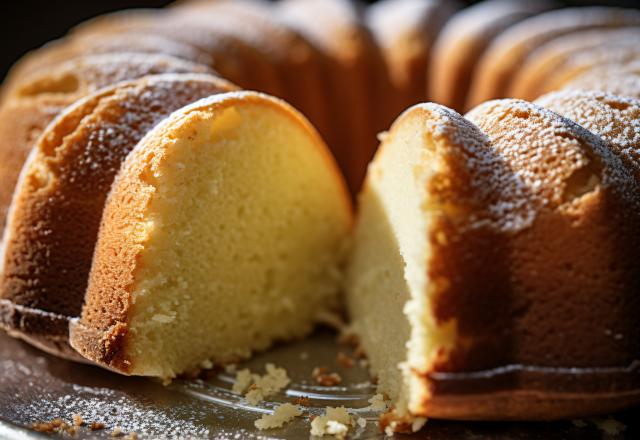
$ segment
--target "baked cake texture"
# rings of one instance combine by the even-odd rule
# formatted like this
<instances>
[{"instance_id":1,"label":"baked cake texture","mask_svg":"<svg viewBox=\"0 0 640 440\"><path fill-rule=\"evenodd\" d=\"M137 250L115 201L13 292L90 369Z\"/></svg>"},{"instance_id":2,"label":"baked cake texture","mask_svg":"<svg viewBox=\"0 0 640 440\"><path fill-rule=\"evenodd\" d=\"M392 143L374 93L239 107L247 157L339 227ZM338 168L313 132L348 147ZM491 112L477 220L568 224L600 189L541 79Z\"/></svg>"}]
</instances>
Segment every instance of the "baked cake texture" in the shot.
<instances>
[{"instance_id":1,"label":"baked cake texture","mask_svg":"<svg viewBox=\"0 0 640 440\"><path fill-rule=\"evenodd\" d=\"M12 334L55 354L79 357L67 344L69 319L80 316L105 199L121 163L141 138L154 126L173 111L200 98L235 89L229 83L209 75L176 75L152 76L114 86L92 94L66 109L45 131L31 152L20 177L11 205L0 252L0 325Z\"/></svg>"},{"instance_id":2,"label":"baked cake texture","mask_svg":"<svg viewBox=\"0 0 640 440\"><path fill-rule=\"evenodd\" d=\"M390 395L396 408L384 421L401 430L416 416L468 420L547 420L618 409L640 400L638 327L634 318L640 310L636 292L640 278L638 261L618 261L619 252L631 254L637 250L640 194L632 173L601 139L569 120L525 101L505 100L485 103L464 117L436 104L419 105L404 113L385 136L369 171L361 198L354 249L347 275L347 302L354 329L371 361L372 373L379 378L379 391Z\"/></svg>"},{"instance_id":3,"label":"baked cake texture","mask_svg":"<svg viewBox=\"0 0 640 440\"><path fill-rule=\"evenodd\" d=\"M556 5L551 1L484 0L468 7L455 14L445 25L436 40L428 75L428 95L431 100L459 111L464 110L468 92L475 74L477 64L493 40L511 26L532 15L542 12Z\"/></svg>"},{"instance_id":4,"label":"baked cake texture","mask_svg":"<svg viewBox=\"0 0 640 440\"><path fill-rule=\"evenodd\" d=\"M76 58L31 74L23 78L18 76L4 94L0 115L0 177L2 181L0 188L0 233L4 227L7 212L19 173L32 147L46 126L65 108L84 96L111 84L152 74L171 73L211 73L207 67L165 55L129 53L122 53L91 56Z\"/></svg>"},{"instance_id":5,"label":"baked cake texture","mask_svg":"<svg viewBox=\"0 0 640 440\"><path fill-rule=\"evenodd\" d=\"M636 61L624 65L612 64L607 64L599 66L595 66L591 69L578 75L563 85L562 89L571 90L589 90L606 92L620 96L626 96L640 99L640 61Z\"/></svg>"},{"instance_id":6,"label":"baked cake texture","mask_svg":"<svg viewBox=\"0 0 640 440\"><path fill-rule=\"evenodd\" d=\"M337 134L333 149L334 154L343 171L352 192L357 193L363 179L367 164L371 159L375 149L377 132L386 126L393 112L385 106L376 111L375 104L385 102L389 99L390 88L385 73L383 57L364 21L361 4L347 0L328 0L321 2L313 0L282 0L278 5L286 23L298 31L324 54L325 62L323 72L329 107L333 110L331 123Z\"/></svg>"},{"instance_id":7,"label":"baked cake texture","mask_svg":"<svg viewBox=\"0 0 640 440\"><path fill-rule=\"evenodd\" d=\"M632 97L616 96L602 91L562 91L550 93L537 99L535 103L574 121L583 127L600 137L607 145L611 151L623 161L640 182L640 100Z\"/></svg>"},{"instance_id":8,"label":"baked cake texture","mask_svg":"<svg viewBox=\"0 0 640 440\"><path fill-rule=\"evenodd\" d=\"M382 0L371 5L366 11L365 19L383 53L394 91L393 95L393 118L410 106L428 100L427 83L428 68L430 64L434 42L443 26L461 5L455 1L431 0ZM392 121L387 121L385 127Z\"/></svg>"},{"instance_id":9,"label":"baked cake texture","mask_svg":"<svg viewBox=\"0 0 640 440\"><path fill-rule=\"evenodd\" d=\"M581 30L592 29L606 29L640 25L640 11L627 9L608 7L577 7L551 11L531 17L511 27L500 34L483 55L479 63L470 88L466 103L467 109L490 99L507 97L508 92L512 79L531 53L541 45L557 37Z\"/></svg>"},{"instance_id":10,"label":"baked cake texture","mask_svg":"<svg viewBox=\"0 0 640 440\"><path fill-rule=\"evenodd\" d=\"M600 54L617 51L626 46L631 46L640 39L640 27L629 27L621 29L577 31L554 39L542 45L531 54L512 80L508 94L512 97L527 100L533 100L550 90L554 90L553 80L554 76L567 75L567 71L576 76L580 74L579 70L593 71L593 65L601 64L608 65ZM590 63L585 64L585 59L589 59Z\"/></svg>"},{"instance_id":11,"label":"baked cake texture","mask_svg":"<svg viewBox=\"0 0 640 440\"><path fill-rule=\"evenodd\" d=\"M338 169L320 137L303 117L281 101L252 92L237 92L206 98L180 110L148 133L125 161L106 202L81 319L71 329L71 345L87 358L122 373L170 378L186 370L200 367L203 361L222 363L248 357L252 351L265 349L274 341L303 337L321 317L338 306L339 257L352 221L349 195Z\"/></svg>"},{"instance_id":12,"label":"baked cake texture","mask_svg":"<svg viewBox=\"0 0 640 440\"><path fill-rule=\"evenodd\" d=\"M94 363L120 373L171 378L191 370L245 358L275 342L303 337L344 302L382 392L394 403L379 425L388 432L421 427L427 417L472 420L544 420L600 414L640 403L640 296L640 200L640 49L640 11L610 7L563 8L553 1L486 0L456 12L459 3L436 0L383 0L370 7L356 0L181 0L164 9L137 9L108 14L74 27L68 35L28 54L13 67L0 92L0 228L8 217L0 250L0 325L10 333L56 355ZM351 201L359 195L359 215L354 233ZM480 104L464 117L442 104L461 110ZM520 96L537 102L510 99L484 102L492 98ZM434 103L407 106L432 98Z\"/></svg>"}]
</instances>

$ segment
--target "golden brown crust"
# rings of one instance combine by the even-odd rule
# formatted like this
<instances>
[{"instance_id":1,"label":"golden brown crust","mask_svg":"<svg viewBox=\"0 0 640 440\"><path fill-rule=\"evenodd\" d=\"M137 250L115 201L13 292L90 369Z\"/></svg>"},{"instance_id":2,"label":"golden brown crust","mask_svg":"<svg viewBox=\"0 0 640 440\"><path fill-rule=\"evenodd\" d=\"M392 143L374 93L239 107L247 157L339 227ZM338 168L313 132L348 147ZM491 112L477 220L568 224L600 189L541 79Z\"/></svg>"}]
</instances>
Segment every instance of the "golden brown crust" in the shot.
<instances>
[{"instance_id":1,"label":"golden brown crust","mask_svg":"<svg viewBox=\"0 0 640 440\"><path fill-rule=\"evenodd\" d=\"M206 67L168 56L160 55L122 53L79 58L31 75L14 82L13 86L6 91L0 113L0 173L3 183L0 187L0 232L4 227L7 212L19 173L31 148L46 126L66 107L80 98L101 88L118 82L152 74L189 72L198 73L207 73L211 71Z\"/></svg>"},{"instance_id":2,"label":"golden brown crust","mask_svg":"<svg viewBox=\"0 0 640 440\"><path fill-rule=\"evenodd\" d=\"M604 30L600 29L575 32L554 39L547 43L542 45L529 56L523 66L518 71L511 82L508 93L509 97L527 100L534 100L550 89L549 81L560 70L570 69L575 60L586 58L592 61L588 66L600 65L598 53L604 53L618 50L622 47L636 45L640 35L640 29L633 27L628 28Z\"/></svg>"},{"instance_id":3,"label":"golden brown crust","mask_svg":"<svg viewBox=\"0 0 640 440\"><path fill-rule=\"evenodd\" d=\"M542 96L535 103L574 121L601 138L615 155L616 154L640 183L640 100L630 97L624 97L596 91L561 91Z\"/></svg>"},{"instance_id":4,"label":"golden brown crust","mask_svg":"<svg viewBox=\"0 0 640 440\"><path fill-rule=\"evenodd\" d=\"M364 24L359 3L342 0L329 0L321 2L310 0L285 0L279 3L281 13L287 24L297 30L324 54L323 76L330 110L335 108L330 121L336 136L328 142L346 178L352 193L356 193L360 187L366 171L366 167L372 157L376 147L376 133L388 125L392 110L387 105L390 94L390 82L385 70L382 55Z\"/></svg>"},{"instance_id":5,"label":"golden brown crust","mask_svg":"<svg viewBox=\"0 0 640 440\"><path fill-rule=\"evenodd\" d=\"M45 132L36 145L22 174L11 208L3 244L1 289L3 316L2 326L28 338L41 338L41 345L65 339L68 332L63 321L80 315L94 247L105 199L114 177L125 157L148 130L173 111L200 98L233 89L230 84L210 75L177 74L152 76L105 89L80 101L65 111ZM50 327L50 316L56 316L56 328ZM18 321L16 313L24 316ZM38 329L47 324L47 330Z\"/></svg>"},{"instance_id":6,"label":"golden brown crust","mask_svg":"<svg viewBox=\"0 0 640 440\"><path fill-rule=\"evenodd\" d=\"M537 1L485 0L467 8L454 15L446 24L435 43L428 78L429 99L459 111L464 109L466 98L477 63L493 39L510 26L532 15L552 8L555 4L550 1Z\"/></svg>"},{"instance_id":7,"label":"golden brown crust","mask_svg":"<svg viewBox=\"0 0 640 440\"><path fill-rule=\"evenodd\" d=\"M430 278L447 280L446 289L432 297L438 322L457 321L457 342L455 349L440 359L432 371L424 372L433 401L425 401L413 410L462 419L552 419L580 413L606 412L638 401L640 397L640 377L637 364L640 357L639 329L634 323L640 310L640 299L635 294L640 286L640 264L631 257L640 244L638 236L640 191L627 167L605 147L601 140L570 121L534 105L522 101L506 100L486 103L466 116L488 135L492 148L508 165L514 178L522 179L525 203L499 204L501 227L475 227L462 229L449 219L435 229L446 234L449 246L440 247L431 267ZM451 381L448 389L446 378L458 375L467 380ZM469 398L475 389L479 395L472 406ZM440 414L438 407L439 396L445 405ZM454 397L457 393L466 394L467 399ZM577 406L579 398L590 401ZM509 393L514 402L506 406Z\"/></svg>"},{"instance_id":8,"label":"golden brown crust","mask_svg":"<svg viewBox=\"0 0 640 440\"><path fill-rule=\"evenodd\" d=\"M470 108L490 99L505 97L514 76L531 53L542 44L560 36L573 32L588 29L603 29L630 26L637 26L640 22L640 12L636 10L606 7L584 7L580 8L569 8L548 12L525 20L513 26L499 36L493 43L480 60L469 91L466 107Z\"/></svg>"},{"instance_id":9,"label":"golden brown crust","mask_svg":"<svg viewBox=\"0 0 640 440\"><path fill-rule=\"evenodd\" d=\"M141 10L122 11L98 17L85 23L74 29L72 36L80 37L90 35L105 38L117 35L142 32L148 34L163 36L195 47L207 53L211 59L215 70L223 77L243 88L258 90L277 96L283 96L284 85L275 67L271 63L268 56L243 38L236 24L232 20L228 21L222 16L207 17L196 14L183 14L178 10L169 11L140 9Z\"/></svg>"},{"instance_id":10,"label":"golden brown crust","mask_svg":"<svg viewBox=\"0 0 640 440\"><path fill-rule=\"evenodd\" d=\"M438 325L455 324L455 342L439 349L434 365L410 365L413 379L409 409L414 416L467 420L548 420L605 413L640 402L640 330L636 324L640 306L640 263L633 256L640 245L639 228L640 187L626 164L610 152L602 140L569 120L533 104L515 100L491 101L473 110L465 119L441 106L426 103L407 112L396 124L411 116L424 123L426 136L431 136L442 165L429 184L431 223L429 228L428 299Z\"/></svg>"},{"instance_id":11,"label":"golden brown crust","mask_svg":"<svg viewBox=\"0 0 640 440\"><path fill-rule=\"evenodd\" d=\"M611 64L601 66L593 66L590 70L579 75L563 86L563 90L587 90L607 92L619 96L625 96L640 99L640 63L636 62L625 65Z\"/></svg>"},{"instance_id":12,"label":"golden brown crust","mask_svg":"<svg viewBox=\"0 0 640 440\"><path fill-rule=\"evenodd\" d=\"M545 80L543 86L540 90L541 94L563 89L566 84L570 83L576 78L585 73L603 66L610 66L615 69L621 70L625 67L636 63L640 58L640 49L634 40L621 42L613 44L597 46L590 50L578 51L568 59L566 63L554 70Z\"/></svg>"},{"instance_id":13,"label":"golden brown crust","mask_svg":"<svg viewBox=\"0 0 640 440\"><path fill-rule=\"evenodd\" d=\"M267 58L270 64L274 66L283 85L283 92L277 96L286 100L305 114L324 136L329 136L329 110L326 105L321 75L322 54L295 30L282 23L275 7L269 2L247 0L243 1L236 0L230 1L219 0L215 2L188 2L176 6L176 10L186 15L196 15L216 26L217 21L223 21L225 28L229 28L232 33L249 45L255 48ZM256 87L245 87L252 89Z\"/></svg>"},{"instance_id":14,"label":"golden brown crust","mask_svg":"<svg viewBox=\"0 0 640 440\"><path fill-rule=\"evenodd\" d=\"M382 0L367 8L366 21L383 53L393 86L392 102L386 104L392 107L391 115L393 120L404 110L412 105L429 100L427 90L427 73L432 54L432 47L438 34L451 15L459 8L460 4L454 1L432 0Z\"/></svg>"},{"instance_id":15,"label":"golden brown crust","mask_svg":"<svg viewBox=\"0 0 640 440\"><path fill-rule=\"evenodd\" d=\"M114 53L143 53L167 55L197 64L212 65L212 61L209 55L194 47L163 36L131 33L127 35L113 35L108 38L98 35L88 35L77 38L65 38L52 41L43 46L28 53L19 60L11 69L5 82L5 88L12 89L12 85L24 78L42 70L54 68L63 63L79 57Z\"/></svg>"},{"instance_id":16,"label":"golden brown crust","mask_svg":"<svg viewBox=\"0 0 640 440\"><path fill-rule=\"evenodd\" d=\"M146 212L154 193L152 172L161 165L172 139L192 136L193 124L214 112L230 106L240 106L244 104L258 104L277 110L306 129L325 158L327 166L335 170L335 178L341 182L345 210L352 212L350 198L343 180L333 159L315 130L303 117L281 101L255 92L236 92L204 99L176 112L146 135L127 159L117 177L105 206L99 235L95 248L95 253L81 319L72 326L70 340L73 347L86 358L99 364L126 374L131 371L132 361L127 350L127 335L131 306L131 292L134 286L141 255L146 238L136 228L140 219L146 218Z\"/></svg>"}]
</instances>

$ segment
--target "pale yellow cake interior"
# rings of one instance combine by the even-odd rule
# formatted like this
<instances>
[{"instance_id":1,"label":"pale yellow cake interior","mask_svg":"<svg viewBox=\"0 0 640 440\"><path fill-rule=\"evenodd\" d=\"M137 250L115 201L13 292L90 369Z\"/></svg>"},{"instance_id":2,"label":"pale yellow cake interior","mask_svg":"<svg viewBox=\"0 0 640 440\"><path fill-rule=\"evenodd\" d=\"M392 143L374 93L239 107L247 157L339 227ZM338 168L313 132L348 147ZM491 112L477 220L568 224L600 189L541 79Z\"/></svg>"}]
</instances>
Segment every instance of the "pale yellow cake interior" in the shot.
<instances>
[{"instance_id":1,"label":"pale yellow cake interior","mask_svg":"<svg viewBox=\"0 0 640 440\"><path fill-rule=\"evenodd\" d=\"M152 180L156 192L143 223L148 235L132 295L134 304L130 327L133 336L128 349L132 358L132 374L168 377L209 362L225 362L248 356L253 351L267 348L273 341L305 336L323 313L337 306L341 248L350 224L348 205L336 171L315 137L284 110L272 104L240 102L217 110L193 126L191 138L177 135Z\"/></svg>"},{"instance_id":2,"label":"pale yellow cake interior","mask_svg":"<svg viewBox=\"0 0 640 440\"><path fill-rule=\"evenodd\" d=\"M396 123L391 134L385 135L382 145L368 172L366 185L360 200L360 211L347 279L347 301L353 327L369 358L372 374L378 378L378 391L385 393L394 401L400 414L411 406L411 401L420 399L414 393L424 387L410 385L419 378L412 371L422 371L430 365L437 347L449 336L435 325L428 304L427 263L430 257L428 238L431 205L427 191L428 181L438 170L439 164L431 140L425 135L424 118L405 117L402 124Z\"/></svg>"}]
</instances>

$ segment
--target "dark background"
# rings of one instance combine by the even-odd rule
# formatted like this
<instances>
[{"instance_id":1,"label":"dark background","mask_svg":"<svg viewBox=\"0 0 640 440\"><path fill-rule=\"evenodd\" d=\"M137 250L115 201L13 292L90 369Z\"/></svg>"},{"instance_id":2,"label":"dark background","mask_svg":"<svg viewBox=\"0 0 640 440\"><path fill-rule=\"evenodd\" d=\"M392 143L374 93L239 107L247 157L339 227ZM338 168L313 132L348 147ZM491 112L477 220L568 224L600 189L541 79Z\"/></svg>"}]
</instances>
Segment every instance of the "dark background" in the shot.
<instances>
[{"instance_id":1,"label":"dark background","mask_svg":"<svg viewBox=\"0 0 640 440\"><path fill-rule=\"evenodd\" d=\"M0 78L4 78L7 71L14 62L27 51L36 48L53 39L63 36L70 27L86 19L102 13L128 8L153 7L160 7L172 2L164 0L61 0L57 1L11 0L0 0ZM640 1L590 1L564 1L567 5L588 4L601 4L640 7Z\"/></svg>"}]
</instances>

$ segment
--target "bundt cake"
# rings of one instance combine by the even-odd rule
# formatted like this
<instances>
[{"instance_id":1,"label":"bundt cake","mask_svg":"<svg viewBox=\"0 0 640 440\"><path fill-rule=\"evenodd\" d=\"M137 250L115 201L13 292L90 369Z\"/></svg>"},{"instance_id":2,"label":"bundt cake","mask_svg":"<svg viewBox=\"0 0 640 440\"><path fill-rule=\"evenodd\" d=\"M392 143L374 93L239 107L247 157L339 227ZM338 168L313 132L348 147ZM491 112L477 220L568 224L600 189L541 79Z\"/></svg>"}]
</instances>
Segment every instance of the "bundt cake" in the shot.
<instances>
[{"instance_id":1,"label":"bundt cake","mask_svg":"<svg viewBox=\"0 0 640 440\"><path fill-rule=\"evenodd\" d=\"M131 53L146 54L157 54L168 55L198 64L212 65L212 60L208 54L194 47L170 38L157 35L152 35L141 33L133 33L122 35L114 35L107 39L97 35L89 35L82 38L73 39L65 38L53 41L38 49L27 53L12 69L4 85L5 89L12 89L12 83L22 81L25 77L48 68L56 68L61 63L85 56L105 54Z\"/></svg>"},{"instance_id":2,"label":"bundt cake","mask_svg":"<svg viewBox=\"0 0 640 440\"><path fill-rule=\"evenodd\" d=\"M89 360L126 374L172 377L207 360L217 363L232 361L269 346L275 340L286 340L306 335L320 316L339 306L337 297L339 257L352 220L349 193L328 150L313 128L298 113L280 101L252 92L238 92L207 98L178 111L147 134L124 163L106 202L81 319L71 327L71 345Z\"/></svg>"},{"instance_id":3,"label":"bundt cake","mask_svg":"<svg viewBox=\"0 0 640 440\"><path fill-rule=\"evenodd\" d=\"M404 113L384 137L364 183L354 247L347 275L347 303L354 328L371 363L372 371L379 379L379 390L394 399L395 411L382 420L400 429L416 416L469 420L512 419L552 419L615 410L640 400L640 373L637 367L640 345L639 311L640 261L619 255L634 255L640 242L637 232L640 222L640 188L627 167L593 134L559 115L520 100L489 101L463 117L437 104L418 105Z\"/></svg>"},{"instance_id":4,"label":"bundt cake","mask_svg":"<svg viewBox=\"0 0 640 440\"><path fill-rule=\"evenodd\" d=\"M328 133L329 127L328 119L329 115L322 93L322 81L320 73L321 57L316 48L294 30L284 26L271 3L254 0L215 0L217 1L187 2L175 9L189 17L199 16L217 28L217 20L233 25L233 33L240 39L255 47L268 58L268 63L274 67L282 80L284 89L281 97L302 111L322 133Z\"/></svg>"},{"instance_id":5,"label":"bundt cake","mask_svg":"<svg viewBox=\"0 0 640 440\"><path fill-rule=\"evenodd\" d=\"M561 8L552 0L528 1L486 0L456 12L459 3L440 0L383 0L372 6L349 0L181 0L165 9L129 10L95 18L72 29L69 35L28 54L13 67L0 92L0 199L0 325L11 334L56 355L96 364L123 374L171 378L194 369L241 359L278 341L304 337L322 317L339 310L343 302L381 391L394 403L380 425L395 432L409 430L425 417L472 420L545 420L605 413L640 403L640 257L640 49L640 11L609 7ZM354 229L351 201L359 194L359 215ZM441 104L460 110L479 104L464 117ZM484 101L498 97L537 99L534 103L512 99Z\"/></svg>"},{"instance_id":6,"label":"bundt cake","mask_svg":"<svg viewBox=\"0 0 640 440\"><path fill-rule=\"evenodd\" d=\"M603 30L590 30L571 33L554 39L547 43L542 45L530 55L511 81L509 92L509 96L526 100L534 100L552 87L551 79L560 72L572 71L575 76L580 74L574 72L577 66L574 60L582 58L589 58L600 62L602 57L597 55L611 51L616 51L621 47L630 46L637 43L640 39L640 26L619 29ZM585 69L584 60L581 64L580 69Z\"/></svg>"},{"instance_id":7,"label":"bundt cake","mask_svg":"<svg viewBox=\"0 0 640 440\"><path fill-rule=\"evenodd\" d=\"M365 25L361 10L363 5L347 0L283 0L277 4L286 23L297 30L323 53L325 61L323 71L329 107L335 110L332 114L331 124L337 132L337 143L333 148L334 155L341 166L351 190L357 192L363 179L367 165L374 153L377 130L382 130L393 112L385 105L390 99L390 86L385 80L384 61L372 35ZM376 109L376 103L384 104L381 108Z\"/></svg>"},{"instance_id":8,"label":"bundt cake","mask_svg":"<svg viewBox=\"0 0 640 440\"><path fill-rule=\"evenodd\" d=\"M600 66L593 66L593 69L578 75L566 83L562 88L569 90L591 90L608 92L615 95L633 97L640 100L640 59L625 65L620 65L616 64Z\"/></svg>"},{"instance_id":9,"label":"bundt cake","mask_svg":"<svg viewBox=\"0 0 640 440\"><path fill-rule=\"evenodd\" d=\"M604 92L590 91L559 91L540 97L535 103L576 122L601 138L607 145L632 171L640 184L640 100L629 97L616 96Z\"/></svg>"},{"instance_id":10,"label":"bundt cake","mask_svg":"<svg viewBox=\"0 0 640 440\"><path fill-rule=\"evenodd\" d=\"M92 36L105 39L111 38L116 35L141 33L164 36L194 47L208 54L212 61L212 67L222 76L243 88L260 90L280 97L284 92L284 85L275 68L269 61L269 55L262 52L250 41L246 41L238 27L233 21L222 20L220 17L214 18L174 13L164 11L140 9L131 11L117 12L96 18L78 26L72 30L71 38L83 39Z\"/></svg>"},{"instance_id":11,"label":"bundt cake","mask_svg":"<svg viewBox=\"0 0 640 440\"><path fill-rule=\"evenodd\" d=\"M532 15L551 8L555 5L552 1L541 1L484 0L464 9L453 16L446 24L436 40L428 74L428 95L429 99L457 110L464 109L467 94L478 62L486 49L499 34L512 25Z\"/></svg>"},{"instance_id":12,"label":"bundt cake","mask_svg":"<svg viewBox=\"0 0 640 440\"><path fill-rule=\"evenodd\" d=\"M147 131L173 111L198 99L234 89L230 84L211 76L153 76L107 88L90 95L68 108L47 128L34 147L22 172L10 208L0 256L0 324L11 333L53 353L71 357L78 355L67 346L69 320L80 315L100 221L106 197L122 161Z\"/></svg>"},{"instance_id":13,"label":"bundt cake","mask_svg":"<svg viewBox=\"0 0 640 440\"><path fill-rule=\"evenodd\" d=\"M512 80L529 55L543 44L557 37L581 30L617 28L640 25L640 11L608 7L582 7L557 10L540 14L522 21L501 33L492 43L480 60L470 88L465 107L470 108L489 99L506 97Z\"/></svg>"},{"instance_id":14,"label":"bundt cake","mask_svg":"<svg viewBox=\"0 0 640 440\"><path fill-rule=\"evenodd\" d=\"M207 67L168 56L161 55L124 53L108 54L77 58L61 64L37 71L25 77L17 78L5 92L0 114L0 178L3 182L0 186L0 232L4 227L7 211L19 173L33 145L46 126L65 108L80 98L110 84L151 74L188 72L199 73L212 72Z\"/></svg>"},{"instance_id":15,"label":"bundt cake","mask_svg":"<svg viewBox=\"0 0 640 440\"><path fill-rule=\"evenodd\" d=\"M461 6L455 1L433 0L381 0L367 8L366 21L383 53L394 91L393 96L394 118L406 108L425 100L428 96L426 80L434 42L441 29L450 17ZM387 121L386 127L392 121Z\"/></svg>"},{"instance_id":16,"label":"bundt cake","mask_svg":"<svg viewBox=\"0 0 640 440\"><path fill-rule=\"evenodd\" d=\"M549 77L545 79L541 92L546 93L556 90L562 89L565 85L571 82L585 72L587 72L594 68L608 65L617 66L618 69L629 64L632 64L640 59L640 48L637 43L638 37L628 41L618 42L607 45L597 46L590 50L582 51L577 51L568 59L566 63L554 71Z\"/></svg>"}]
</instances>

